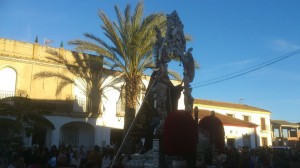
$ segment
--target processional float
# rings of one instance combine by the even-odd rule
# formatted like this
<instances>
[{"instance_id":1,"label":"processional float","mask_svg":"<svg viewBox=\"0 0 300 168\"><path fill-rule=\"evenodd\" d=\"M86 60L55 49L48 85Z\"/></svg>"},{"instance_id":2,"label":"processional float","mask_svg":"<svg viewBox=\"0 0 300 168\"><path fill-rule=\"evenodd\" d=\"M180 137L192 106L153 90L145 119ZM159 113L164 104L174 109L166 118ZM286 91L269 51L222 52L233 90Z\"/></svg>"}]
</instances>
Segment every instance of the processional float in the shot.
<instances>
[{"instance_id":1,"label":"processional float","mask_svg":"<svg viewBox=\"0 0 300 168\"><path fill-rule=\"evenodd\" d=\"M124 138L120 148L121 149L126 137L132 134L138 137L145 139L145 143L143 144L148 152L142 155L137 154L135 155L131 155L131 159L126 163L125 167L151 167L155 168L164 167L168 167L169 163L172 158L167 158L164 143L164 134L166 133L164 129L165 123L171 113L175 113L177 111L178 101L183 90L185 110L180 111L183 113L187 113L191 118L194 128L197 129L192 118L193 104L192 89L190 83L193 81L195 73L194 60L192 54L192 48L186 49L186 42L183 29L184 27L179 18L176 11L175 11L168 15L167 16L167 29L164 37L159 27L155 27L156 33L156 42L154 46L154 56L155 68L153 71L143 102L137 115ZM175 58L183 64L183 79L181 84L174 86L168 75L168 63ZM197 132L195 129L193 136L196 135L193 141L197 141L196 136ZM120 149L117 153L116 159L120 154ZM115 164L115 160L113 164L111 167Z\"/></svg>"}]
</instances>

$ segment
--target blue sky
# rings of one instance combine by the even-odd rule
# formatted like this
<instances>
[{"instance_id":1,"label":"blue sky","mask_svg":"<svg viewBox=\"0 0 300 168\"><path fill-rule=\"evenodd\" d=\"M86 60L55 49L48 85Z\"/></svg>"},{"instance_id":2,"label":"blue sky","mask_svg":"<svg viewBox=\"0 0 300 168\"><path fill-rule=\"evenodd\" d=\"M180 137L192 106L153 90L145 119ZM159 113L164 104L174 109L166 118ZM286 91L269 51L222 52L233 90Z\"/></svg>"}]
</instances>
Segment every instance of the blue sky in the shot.
<instances>
[{"instance_id":1,"label":"blue sky","mask_svg":"<svg viewBox=\"0 0 300 168\"><path fill-rule=\"evenodd\" d=\"M193 84L193 96L197 98L237 103L241 102L248 105L265 109L272 112L271 118L286 120L292 122L300 122L300 65L300 54L294 55L277 63L256 71L230 80L207 86L196 87L208 80L245 69L296 50L300 48L300 0L276 0L270 1L254 0L250 1L232 0L191 0L187 1L171 0L145 0L145 15L155 12L171 13L173 9L177 11L184 25L185 33L193 36L193 41L187 45L193 48L193 55L201 67L197 72ZM97 15L99 10L103 10L111 19L115 21L114 5L118 4L121 9L128 3L134 7L138 0L127 1L123 0L91 0L85 1L63 0L0 0L0 38L5 38L27 42L33 42L37 35L41 44L46 39L54 40L51 46L56 47L63 41L66 49L73 49L66 43L72 39L83 38L82 33L89 32L104 37L100 28L101 22Z\"/></svg>"}]
</instances>

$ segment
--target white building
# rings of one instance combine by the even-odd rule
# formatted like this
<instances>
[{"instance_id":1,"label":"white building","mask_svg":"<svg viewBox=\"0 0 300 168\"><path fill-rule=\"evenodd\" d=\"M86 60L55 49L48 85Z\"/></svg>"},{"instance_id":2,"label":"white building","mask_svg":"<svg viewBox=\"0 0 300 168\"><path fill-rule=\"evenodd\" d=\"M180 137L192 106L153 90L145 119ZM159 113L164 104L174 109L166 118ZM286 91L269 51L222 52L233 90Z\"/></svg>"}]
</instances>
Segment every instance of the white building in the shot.
<instances>
[{"instance_id":1,"label":"white building","mask_svg":"<svg viewBox=\"0 0 300 168\"><path fill-rule=\"evenodd\" d=\"M225 131L225 143L228 146L240 147L244 146L248 146L252 148L255 148L259 146L267 146L272 145L272 142L270 126L270 114L272 113L266 110L255 107L242 104L238 104L232 103L215 101L199 99L194 99L194 107L197 106L199 110L200 115L202 109L206 115L205 111L215 111L222 118L225 123L223 123ZM235 120L238 119L239 121ZM251 146L248 145L251 144Z\"/></svg>"},{"instance_id":2,"label":"white building","mask_svg":"<svg viewBox=\"0 0 300 168\"><path fill-rule=\"evenodd\" d=\"M0 99L5 97L14 96L26 96L33 100L40 108L53 112L44 116L54 125L55 129L47 128L39 128L33 132L32 136L25 138L25 131L20 132L17 136L23 138L24 144L30 146L34 144L38 144L48 146L64 144L76 147L83 145L88 148L92 148L95 145L104 146L113 143L122 138L122 134L124 122L124 111L120 97L120 92L112 88L106 88L103 93L108 98L103 98L102 113L97 116L91 116L91 112L87 112L87 96L83 94L79 86L71 85L64 88L60 94L56 94L56 91L59 86L59 80L55 78L48 78L39 80L34 79L34 75L44 71L59 72L65 74L80 84L80 80L74 74L70 73L64 64L58 64L46 58L52 56L49 50L59 53L62 57L71 62L74 62L73 54L82 54L69 51L62 48L54 48L40 45L37 43L33 44L12 40L0 38ZM0 116L0 140L6 140L6 134L10 128L5 125L2 119L8 120L12 123L15 121L11 118ZM147 88L149 77L145 76L143 82ZM143 95L141 93L141 99L138 106L140 106ZM181 106L183 103L183 99L179 100ZM85 87L83 81L81 87ZM111 78L115 76L109 76L106 78Z\"/></svg>"},{"instance_id":3,"label":"white building","mask_svg":"<svg viewBox=\"0 0 300 168\"><path fill-rule=\"evenodd\" d=\"M17 95L27 96L38 103L43 109L54 111L45 117L53 123L56 129L46 128L40 128L34 132L29 138L24 138L24 143L29 146L33 144L38 144L48 146L54 145L58 146L63 143L77 147L81 145L91 148L96 144L100 146L111 144L122 137L122 131L124 120L124 112L122 109L122 102L120 99L120 92L112 88L107 88L104 93L107 99L103 99L102 113L98 117L90 116L90 113L86 111L86 98L75 85L69 86L64 89L61 94L55 94L59 84L59 80L55 78L39 80L34 80L34 74L43 71L50 71L63 73L77 80L75 76L68 71L64 64L58 64L50 61L45 57L49 56L48 49L54 50L63 56L63 57L72 61L72 52L59 48L53 48L36 44L27 43L6 39L0 39L0 98ZM253 147L271 144L270 123L270 112L266 110L244 105L211 101L196 99L193 104L201 110L213 110L218 113L225 115L230 115L235 118L246 121L244 123L237 120L227 120L240 124L238 125L228 123L224 124L227 144L236 147L249 144ZM8 128L0 123L0 140L5 139ZM179 109L184 109L183 95L177 104ZM150 77L146 77L142 80L147 87ZM246 122L251 122L258 125L255 129L253 125ZM24 137L24 131L19 134L20 137Z\"/></svg>"}]
</instances>

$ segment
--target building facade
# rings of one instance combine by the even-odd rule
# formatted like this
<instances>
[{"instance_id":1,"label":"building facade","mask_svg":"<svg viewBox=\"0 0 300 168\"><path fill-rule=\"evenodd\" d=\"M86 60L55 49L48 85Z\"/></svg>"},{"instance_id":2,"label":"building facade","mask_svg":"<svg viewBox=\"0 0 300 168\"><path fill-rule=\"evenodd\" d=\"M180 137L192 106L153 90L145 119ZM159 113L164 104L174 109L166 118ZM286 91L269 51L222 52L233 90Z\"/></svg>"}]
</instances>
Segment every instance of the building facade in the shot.
<instances>
[{"instance_id":1,"label":"building facade","mask_svg":"<svg viewBox=\"0 0 300 168\"><path fill-rule=\"evenodd\" d=\"M81 54L66 50L63 48L56 48L23 42L0 38L0 99L5 97L14 96L24 96L28 97L36 102L45 109L52 112L44 116L53 123L56 129L45 128L29 137L24 139L24 144L29 146L36 144L47 146L64 144L76 147L83 145L90 149L96 144L100 146L109 145L122 137L122 131L124 123L124 105L121 99L121 92L113 88L106 88L102 99L101 112L98 116L92 116L87 107L88 98L82 91L81 87L85 88L84 81L82 85L66 85L58 95L57 90L61 81L56 78L50 78L36 79L35 74L46 71L61 73L75 80L75 82L82 83L81 79L77 77L68 70L64 64L57 64L47 57L53 56L53 52L48 51L54 51L70 62L75 62L74 58L74 54ZM220 114L223 119L225 131L225 140L228 146L237 147L246 145L252 148L259 146L271 145L270 112L266 110L244 105L204 100L198 99L194 99L194 106L198 106L201 115L201 110L214 111ZM183 93L178 102L178 109L184 109ZM6 130L5 126L0 129L0 137L5 137ZM145 76L143 80L144 85L147 87L149 81L149 77ZM19 136L24 136L24 130ZM113 78L113 76L107 76L107 78ZM141 101L143 98L143 94L141 94Z\"/></svg>"},{"instance_id":2,"label":"building facade","mask_svg":"<svg viewBox=\"0 0 300 168\"><path fill-rule=\"evenodd\" d=\"M225 143L227 146L234 147L238 148L244 146L248 146L254 148L261 146L271 146L272 144L271 132L272 132L270 125L270 118L271 112L258 108L242 104L239 104L224 102L215 101L199 99L194 99L194 107L198 107L200 115L202 110L207 111L215 111L217 115L217 113L240 120L246 122L243 124L233 124L233 121L228 121L230 122L223 123L225 132ZM249 123L251 125L245 125L245 123Z\"/></svg>"},{"instance_id":3,"label":"building facade","mask_svg":"<svg viewBox=\"0 0 300 168\"><path fill-rule=\"evenodd\" d=\"M287 121L281 120L271 120L272 132L272 142L273 146L282 146L294 148L295 147L300 147L299 140L300 139L299 124L297 123L291 123Z\"/></svg>"},{"instance_id":4,"label":"building facade","mask_svg":"<svg viewBox=\"0 0 300 168\"><path fill-rule=\"evenodd\" d=\"M45 132L40 139L36 139L34 134L26 140L24 138L24 143L30 146L36 143L47 146L64 144L76 147L82 145L91 148L96 144L100 146L108 145L114 141L118 136L122 135L123 121L123 117L124 111L120 107L120 92L111 88L106 88L105 92L105 96L109 96L109 99L103 99L103 104L101 108L102 112L97 116L91 116L87 109L87 96L82 92L81 88L75 85L69 85L63 88L61 92L57 95L56 91L59 86L59 79L55 78L51 78L35 79L35 74L45 71L58 72L63 74L75 80L76 83L81 81L74 74L70 73L64 64L58 64L53 62L47 58L52 56L50 50L58 53L70 62L74 62L73 52L60 48L54 48L40 45L37 43L31 44L2 38L0 41L0 98L12 96L25 96L39 103L46 110L51 111L51 114L44 116L56 126L54 130L47 128L41 132ZM2 128L0 134L5 134L6 130ZM19 133L22 136L24 132Z\"/></svg>"}]
</instances>

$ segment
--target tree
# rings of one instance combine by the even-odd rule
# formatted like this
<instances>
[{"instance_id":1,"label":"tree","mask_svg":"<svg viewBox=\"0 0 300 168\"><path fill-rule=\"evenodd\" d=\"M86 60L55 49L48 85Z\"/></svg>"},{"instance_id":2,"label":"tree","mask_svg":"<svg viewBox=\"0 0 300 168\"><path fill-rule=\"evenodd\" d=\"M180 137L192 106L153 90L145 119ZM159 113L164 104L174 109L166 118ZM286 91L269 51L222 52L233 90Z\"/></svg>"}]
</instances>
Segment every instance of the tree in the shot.
<instances>
[{"instance_id":1,"label":"tree","mask_svg":"<svg viewBox=\"0 0 300 168\"><path fill-rule=\"evenodd\" d=\"M43 109L36 108L32 100L26 97L20 97L16 96L14 97L8 97L0 99L0 116L4 117L6 118L0 118L3 120L0 122L4 122L13 124L10 128L12 129L9 135L7 135L8 139L13 139L16 134L17 133L19 133L24 128L25 132L26 137L30 137L32 133L35 128L46 127L53 129L55 128L51 121L44 117L45 114L49 114L50 112L42 110ZM8 122L9 117L10 118L14 118L15 122Z\"/></svg>"},{"instance_id":2,"label":"tree","mask_svg":"<svg viewBox=\"0 0 300 168\"><path fill-rule=\"evenodd\" d=\"M115 10L117 17L117 21L115 22L111 21L106 14L102 11L99 12L99 16L103 23L102 28L110 43L108 43L93 34L85 33L84 36L89 40L74 40L69 42L69 44L75 45L76 49L87 52L95 52L103 55L108 61L112 62L113 69L119 71L124 82L124 86L126 95L125 112L124 133L126 133L134 120L138 100L138 96L140 92L143 74L147 69L153 67L152 54L152 49L156 39L156 34L154 28L156 26L161 29L165 28L165 23L166 19L164 14L158 13L151 14L143 18L143 11L144 7L142 2L139 2L135 8L134 12L132 15L130 5L126 5L123 15L118 6L115 6Z\"/></svg>"},{"instance_id":3,"label":"tree","mask_svg":"<svg viewBox=\"0 0 300 168\"><path fill-rule=\"evenodd\" d=\"M89 112L95 117L99 116L102 112L101 111L102 101L102 97L106 98L103 93L105 89L109 87L116 88L116 84L120 83L118 78L113 79L107 78L112 72L104 69L102 65L109 66L109 63L104 62L101 56L97 56L75 52L72 52L72 57L74 58L74 62L70 61L57 52L53 50L46 51L52 55L46 58L55 63L59 64L63 64L73 76L69 76L66 74L58 72L45 71L37 73L34 77L35 79L46 78L56 78L60 79L60 81L56 91L56 95L60 94L64 87L68 85L73 84L79 88L86 96L87 106L87 112ZM79 83L75 81L78 79Z\"/></svg>"}]
</instances>

